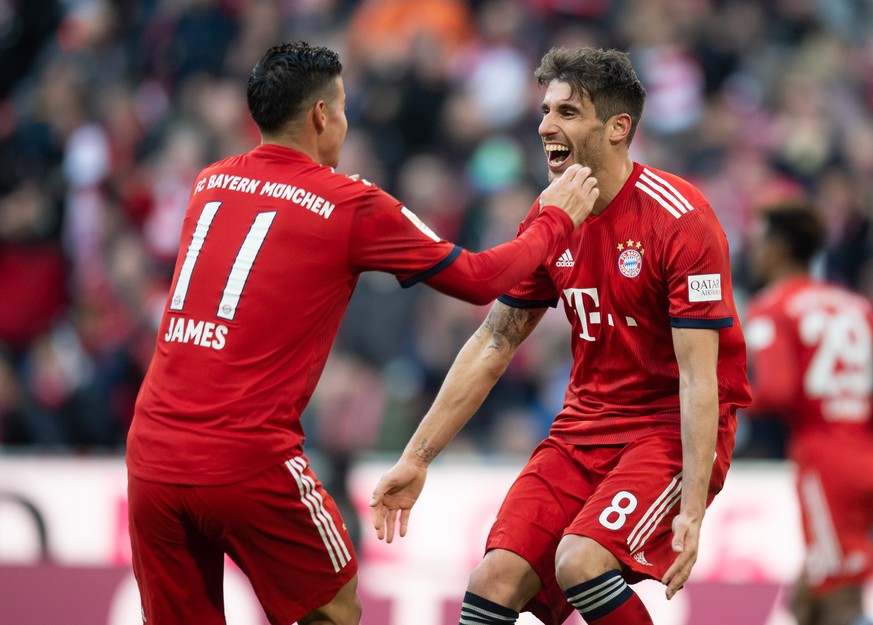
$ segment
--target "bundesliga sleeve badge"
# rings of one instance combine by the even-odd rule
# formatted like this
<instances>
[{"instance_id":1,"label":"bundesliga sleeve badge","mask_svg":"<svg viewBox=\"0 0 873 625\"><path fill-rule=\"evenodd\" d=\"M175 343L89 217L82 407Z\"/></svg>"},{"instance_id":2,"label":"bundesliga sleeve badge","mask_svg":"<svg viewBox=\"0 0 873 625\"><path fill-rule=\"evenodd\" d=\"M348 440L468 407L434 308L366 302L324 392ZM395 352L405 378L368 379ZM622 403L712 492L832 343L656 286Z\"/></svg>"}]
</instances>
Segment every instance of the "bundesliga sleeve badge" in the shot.
<instances>
[{"instance_id":1,"label":"bundesliga sleeve badge","mask_svg":"<svg viewBox=\"0 0 873 625\"><path fill-rule=\"evenodd\" d=\"M620 243L616 246L620 254L618 260L618 267L621 274L628 278L636 278L641 272L644 249L641 242L628 239L625 243Z\"/></svg>"}]
</instances>

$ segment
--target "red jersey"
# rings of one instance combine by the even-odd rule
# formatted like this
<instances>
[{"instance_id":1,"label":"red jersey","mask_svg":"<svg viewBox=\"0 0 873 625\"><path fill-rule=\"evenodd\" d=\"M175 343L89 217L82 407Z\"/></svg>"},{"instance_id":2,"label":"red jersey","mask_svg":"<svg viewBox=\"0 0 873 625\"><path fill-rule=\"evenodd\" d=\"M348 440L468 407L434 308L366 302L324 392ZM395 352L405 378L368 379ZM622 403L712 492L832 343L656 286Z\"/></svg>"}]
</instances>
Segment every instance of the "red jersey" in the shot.
<instances>
[{"instance_id":1,"label":"red jersey","mask_svg":"<svg viewBox=\"0 0 873 625\"><path fill-rule=\"evenodd\" d=\"M873 395L873 310L868 300L841 287L801 276L775 284L750 301L747 326L750 364L755 392L751 411L776 413L784 417L792 432L793 448L806 442L820 447L827 440L871 439L871 419Z\"/></svg>"},{"instance_id":2,"label":"red jersey","mask_svg":"<svg viewBox=\"0 0 873 625\"><path fill-rule=\"evenodd\" d=\"M469 274L481 279L503 270L501 292L533 269L556 239L572 229L570 218L550 207L537 254L532 247L505 245L474 256L437 236L393 197L368 183L341 175L300 153L275 145L261 145L248 153L223 160L203 170L196 179L181 235L181 245L169 298L158 333L156 351L140 391L128 439L127 458L130 474L146 480L186 484L224 484L249 478L302 452L304 436L299 419L318 381L360 272L371 270L391 271L405 287L430 278L460 258L450 273L459 281ZM458 293L481 288L481 280L454 285ZM504 271L509 264L523 269L514 277ZM476 274L478 266L493 268Z\"/></svg>"},{"instance_id":3,"label":"red jersey","mask_svg":"<svg viewBox=\"0 0 873 625\"><path fill-rule=\"evenodd\" d=\"M744 340L733 300L727 239L714 213L700 191L677 176L635 163L632 173L621 190L601 214L588 217L582 225L557 244L551 257L529 278L500 298L503 303L517 307L555 306L560 299L572 328L573 365L563 407L554 422L550 434L576 444L618 444L658 429L680 430L678 369L672 341L672 328L719 328L718 376L721 429L736 430L734 409L750 402ZM539 210L535 204L519 229L522 233Z\"/></svg>"}]
</instances>

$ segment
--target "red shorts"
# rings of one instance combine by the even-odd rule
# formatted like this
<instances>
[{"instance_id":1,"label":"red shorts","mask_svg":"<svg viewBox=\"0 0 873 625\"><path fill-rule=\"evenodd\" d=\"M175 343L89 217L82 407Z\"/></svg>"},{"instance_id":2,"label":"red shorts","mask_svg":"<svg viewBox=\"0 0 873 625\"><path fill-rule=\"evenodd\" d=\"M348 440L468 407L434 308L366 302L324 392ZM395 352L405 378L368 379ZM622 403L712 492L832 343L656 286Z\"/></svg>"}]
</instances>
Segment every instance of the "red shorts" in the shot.
<instances>
[{"instance_id":1,"label":"red shorts","mask_svg":"<svg viewBox=\"0 0 873 625\"><path fill-rule=\"evenodd\" d=\"M802 516L806 550L805 575L813 594L824 594L843 586L860 586L873 572L873 479L873 447L867 437L845 437L833 444L820 436L794 448L792 456L797 463L797 488Z\"/></svg>"},{"instance_id":2,"label":"red shorts","mask_svg":"<svg viewBox=\"0 0 873 625\"><path fill-rule=\"evenodd\" d=\"M312 472L305 456L299 456L242 482L227 485L189 486L148 482L129 475L128 490L133 567L142 599L145 622L166 625L224 625L223 574L225 553L245 572L272 625L293 623L329 601L357 573L357 563L351 541L335 503Z\"/></svg>"},{"instance_id":3,"label":"red shorts","mask_svg":"<svg viewBox=\"0 0 873 625\"><path fill-rule=\"evenodd\" d=\"M562 624L573 611L555 578L555 558L558 545L564 534L575 534L590 537L608 550L623 564L623 576L632 583L648 578L660 580L675 558L671 545L673 517L678 513L681 491L682 452L679 434L657 433L618 446L576 446L551 437L539 445L506 496L487 540L486 550L498 548L515 552L530 563L544 585L525 608L548 625ZM730 462L734 441L732 435L720 431L707 505L722 488Z\"/></svg>"}]
</instances>

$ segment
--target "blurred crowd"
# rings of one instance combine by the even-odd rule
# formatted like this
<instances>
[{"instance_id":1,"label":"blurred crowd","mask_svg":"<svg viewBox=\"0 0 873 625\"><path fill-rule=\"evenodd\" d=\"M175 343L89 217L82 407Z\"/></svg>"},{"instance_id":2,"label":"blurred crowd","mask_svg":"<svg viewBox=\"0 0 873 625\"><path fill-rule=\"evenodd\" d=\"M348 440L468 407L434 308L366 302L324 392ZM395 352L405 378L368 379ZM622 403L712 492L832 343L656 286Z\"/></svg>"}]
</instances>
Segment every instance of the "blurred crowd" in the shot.
<instances>
[{"instance_id":1,"label":"blurred crowd","mask_svg":"<svg viewBox=\"0 0 873 625\"><path fill-rule=\"evenodd\" d=\"M256 146L259 136L246 111L245 85L249 71L268 46L296 38L337 49L343 61L350 128L339 170L359 174L397 196L439 234L476 250L507 240L548 180L538 132L540 94L532 72L550 46L588 45L626 49L650 95L631 154L639 161L680 174L700 186L713 205L731 241L738 303L755 289L745 270L744 247L756 209L787 194L810 194L826 217L830 241L819 272L873 296L870 222L873 211L873 3L865 0L7 0L0 4L0 451L121 452L139 384L149 362L179 243L178 234L194 176L205 164ZM364 274L306 419L311 447L340 460L363 450L394 450L403 444L429 404L458 349L489 310L460 303L421 286L404 291L390 275ZM454 448L480 452L527 453L544 433L561 403L569 369L569 327L560 310L550 311ZM739 455L779 456L779 434L741 430Z\"/></svg>"}]
</instances>

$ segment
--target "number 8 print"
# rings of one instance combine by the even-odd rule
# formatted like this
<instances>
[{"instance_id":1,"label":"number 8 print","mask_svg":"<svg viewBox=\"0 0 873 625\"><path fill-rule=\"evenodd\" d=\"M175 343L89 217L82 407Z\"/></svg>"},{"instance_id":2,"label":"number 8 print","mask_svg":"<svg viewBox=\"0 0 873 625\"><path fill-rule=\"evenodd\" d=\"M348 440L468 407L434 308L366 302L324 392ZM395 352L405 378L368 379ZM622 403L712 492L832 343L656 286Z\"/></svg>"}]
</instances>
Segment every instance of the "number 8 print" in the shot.
<instances>
[{"instance_id":1,"label":"number 8 print","mask_svg":"<svg viewBox=\"0 0 873 625\"><path fill-rule=\"evenodd\" d=\"M278 211L258 213L233 263L215 316L229 320L233 320L244 287L254 262L275 217ZM187 293L194 268L203 247L211 225L222 202L215 201L206 203L198 220L188 248L170 304L170 310L179 311L183 310Z\"/></svg>"},{"instance_id":2,"label":"number 8 print","mask_svg":"<svg viewBox=\"0 0 873 625\"><path fill-rule=\"evenodd\" d=\"M628 515L636 509L638 502L635 496L627 491L619 491L613 498L610 506L604 509L599 516L599 522L608 529L613 530L617 530L625 524ZM616 518L610 521L610 516L615 512Z\"/></svg>"}]
</instances>

